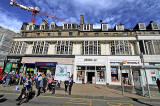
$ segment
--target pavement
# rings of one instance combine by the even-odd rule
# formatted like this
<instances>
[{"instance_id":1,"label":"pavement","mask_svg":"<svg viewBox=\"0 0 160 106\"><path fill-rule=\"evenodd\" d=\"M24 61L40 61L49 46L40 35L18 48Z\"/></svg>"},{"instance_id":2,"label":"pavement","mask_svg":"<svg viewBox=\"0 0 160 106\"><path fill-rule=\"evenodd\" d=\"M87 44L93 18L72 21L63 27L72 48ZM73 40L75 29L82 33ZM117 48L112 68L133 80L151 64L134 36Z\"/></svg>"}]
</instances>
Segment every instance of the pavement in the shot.
<instances>
[{"instance_id":1,"label":"pavement","mask_svg":"<svg viewBox=\"0 0 160 106\"><path fill-rule=\"evenodd\" d=\"M89 84L74 84L72 88L72 95L65 94L64 89L64 85L62 82L61 87L62 88L56 88L56 92L55 96L60 97L69 97L80 98L97 99L112 100L112 98L119 100L128 99L126 100L134 99L143 100L141 101L145 100L160 101L160 93L157 91L151 91L151 99L147 98L149 97L144 97L136 94L128 93L130 92L125 92L123 96L122 93L122 92L118 90L112 89L108 87L105 85ZM0 85L0 92L11 93L15 93L19 94L21 90L17 91L14 90L15 86L4 87ZM42 94L46 96L47 96L51 94L48 90L45 94ZM37 93L37 90L34 86L33 88ZM20 90L22 87L23 86L19 86Z\"/></svg>"},{"instance_id":2,"label":"pavement","mask_svg":"<svg viewBox=\"0 0 160 106\"><path fill-rule=\"evenodd\" d=\"M151 99L148 99L148 97L144 97L134 94L128 93L130 92L125 92L123 96L122 93L120 90L111 89L105 85L84 84L74 84L72 90L72 95L65 94L64 89L64 85L62 82L61 87L62 88L56 88L56 94L54 95L47 91L46 93L42 93L39 97L35 97L35 96L28 102L30 103L23 103L22 106L52 106L50 105L55 106L160 106L160 93L157 91L151 91L152 97ZM20 91L21 90L17 91L14 90L15 86L4 87L0 85L0 106L16 106L16 102L17 103L15 100L18 96L20 92ZM33 91L34 90L37 92L35 87L33 87ZM20 90L22 87L23 86L19 86Z\"/></svg>"}]
</instances>

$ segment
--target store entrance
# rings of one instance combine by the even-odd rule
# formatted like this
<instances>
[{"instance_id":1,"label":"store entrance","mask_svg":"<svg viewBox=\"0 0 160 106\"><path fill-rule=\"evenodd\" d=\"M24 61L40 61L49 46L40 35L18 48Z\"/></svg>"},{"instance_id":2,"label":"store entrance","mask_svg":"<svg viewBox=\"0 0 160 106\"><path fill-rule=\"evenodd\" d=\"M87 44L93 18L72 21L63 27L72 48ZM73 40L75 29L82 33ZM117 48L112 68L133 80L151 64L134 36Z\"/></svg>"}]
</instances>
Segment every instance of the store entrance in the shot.
<instances>
[{"instance_id":1,"label":"store entrance","mask_svg":"<svg viewBox=\"0 0 160 106\"><path fill-rule=\"evenodd\" d=\"M88 83L92 83L93 81L93 77L95 77L95 72L87 72L87 79Z\"/></svg>"}]
</instances>

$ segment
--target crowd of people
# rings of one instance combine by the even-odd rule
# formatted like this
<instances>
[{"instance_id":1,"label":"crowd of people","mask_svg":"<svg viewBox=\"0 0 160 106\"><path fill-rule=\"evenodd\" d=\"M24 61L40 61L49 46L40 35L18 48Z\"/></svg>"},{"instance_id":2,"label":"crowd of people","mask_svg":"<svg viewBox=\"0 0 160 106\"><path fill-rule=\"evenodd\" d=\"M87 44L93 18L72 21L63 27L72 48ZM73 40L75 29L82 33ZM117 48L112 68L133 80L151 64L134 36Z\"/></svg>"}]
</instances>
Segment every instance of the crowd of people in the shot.
<instances>
[{"instance_id":1,"label":"crowd of people","mask_svg":"<svg viewBox=\"0 0 160 106\"><path fill-rule=\"evenodd\" d=\"M47 90L53 94L55 94L55 92L56 88L60 88L61 82L60 80L55 80L55 78L54 74L49 74L45 75L42 71L42 73L32 74L25 74L19 73L21 74L15 73L9 72L11 73L5 73L2 79L1 80L1 84L5 87L11 86L14 85L23 85L20 96L15 100L19 101L18 104L19 106L24 100L24 102L28 102L29 100L29 96L30 98L33 92L32 88L34 85L37 89L36 97L38 97L41 93L45 93ZM68 80L64 81L65 87L65 94L68 93L70 94L68 95L71 95L71 91L73 83L73 81L72 77Z\"/></svg>"}]
</instances>

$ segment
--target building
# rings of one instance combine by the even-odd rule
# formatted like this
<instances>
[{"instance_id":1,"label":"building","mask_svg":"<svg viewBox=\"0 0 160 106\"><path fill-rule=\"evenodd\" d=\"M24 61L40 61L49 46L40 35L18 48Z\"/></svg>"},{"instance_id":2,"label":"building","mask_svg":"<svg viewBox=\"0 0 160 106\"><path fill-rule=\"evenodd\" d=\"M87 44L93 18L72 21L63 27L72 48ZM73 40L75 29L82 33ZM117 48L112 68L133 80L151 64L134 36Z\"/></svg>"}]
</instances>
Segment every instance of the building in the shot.
<instances>
[{"instance_id":1,"label":"building","mask_svg":"<svg viewBox=\"0 0 160 106\"><path fill-rule=\"evenodd\" d=\"M145 65L146 68L149 81L150 84L155 84L152 78L152 74L155 72L156 73L155 77L160 79L160 74L158 70L159 69L160 55L159 46L160 48L160 32L158 23L152 22L146 27L144 23L139 23L132 29L126 29L123 24L118 24L112 29L108 28L108 23L101 23L101 28L97 29L94 29L93 24L85 24L83 15L80 16L80 25L73 23L68 23L61 26L56 25L56 23L52 22L50 24L44 19L41 24L37 25L30 23L23 23L20 33L20 36L14 37L14 41L12 49L6 61L15 64L19 67L20 72L24 71L28 73L45 72L45 73L49 72L54 74L57 63L58 64L64 65L72 67L70 72L70 76L73 75L73 78L76 83L86 83L107 84L120 85L122 79L126 85L140 85L140 81L141 77L145 82L145 77L143 73L144 67ZM144 60L144 65L143 64L142 60ZM153 72L153 70L157 70Z\"/></svg>"},{"instance_id":2,"label":"building","mask_svg":"<svg viewBox=\"0 0 160 106\"><path fill-rule=\"evenodd\" d=\"M13 41L13 37L17 35L16 33L7 29L5 29L1 27L0 28L0 70L2 70L4 66L4 62L11 49L12 46L11 45Z\"/></svg>"}]
</instances>

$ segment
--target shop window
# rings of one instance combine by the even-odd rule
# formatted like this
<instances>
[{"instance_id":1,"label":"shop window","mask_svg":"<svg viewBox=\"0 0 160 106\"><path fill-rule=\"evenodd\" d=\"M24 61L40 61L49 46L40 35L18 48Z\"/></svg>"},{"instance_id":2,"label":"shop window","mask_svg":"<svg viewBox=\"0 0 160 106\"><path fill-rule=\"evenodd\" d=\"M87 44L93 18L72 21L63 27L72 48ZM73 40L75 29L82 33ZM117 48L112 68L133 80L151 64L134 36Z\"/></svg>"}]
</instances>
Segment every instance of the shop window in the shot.
<instances>
[{"instance_id":1,"label":"shop window","mask_svg":"<svg viewBox=\"0 0 160 106\"><path fill-rule=\"evenodd\" d=\"M105 72L103 71L97 71L97 82L104 82L105 80Z\"/></svg>"},{"instance_id":2,"label":"shop window","mask_svg":"<svg viewBox=\"0 0 160 106\"><path fill-rule=\"evenodd\" d=\"M83 79L84 81L85 73L84 71L78 71L77 74L77 80L78 82L82 82Z\"/></svg>"},{"instance_id":3,"label":"shop window","mask_svg":"<svg viewBox=\"0 0 160 106\"><path fill-rule=\"evenodd\" d=\"M112 65L111 70L111 81L114 82L118 82L119 81L118 72L118 67L113 67Z\"/></svg>"}]
</instances>

